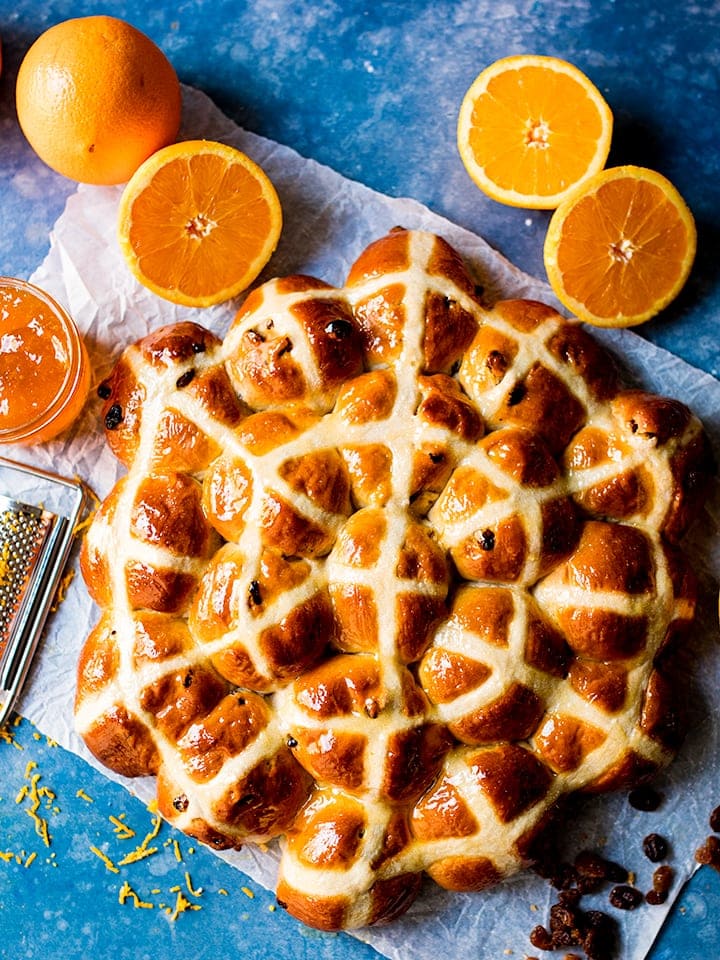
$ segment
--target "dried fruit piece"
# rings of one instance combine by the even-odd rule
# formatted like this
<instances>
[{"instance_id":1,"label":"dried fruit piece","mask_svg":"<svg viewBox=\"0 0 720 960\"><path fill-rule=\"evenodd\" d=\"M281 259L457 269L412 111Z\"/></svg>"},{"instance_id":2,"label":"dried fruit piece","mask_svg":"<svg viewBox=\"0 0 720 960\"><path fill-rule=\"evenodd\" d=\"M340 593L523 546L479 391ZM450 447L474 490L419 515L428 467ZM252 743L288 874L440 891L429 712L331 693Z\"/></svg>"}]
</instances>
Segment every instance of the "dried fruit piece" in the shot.
<instances>
[{"instance_id":1,"label":"dried fruit piece","mask_svg":"<svg viewBox=\"0 0 720 960\"><path fill-rule=\"evenodd\" d=\"M648 785L642 785L632 790L631 790L628 796L628 801L632 807L640 811L651 812L659 808L662 802L662 798L658 792L652 787Z\"/></svg>"},{"instance_id":2,"label":"dried fruit piece","mask_svg":"<svg viewBox=\"0 0 720 960\"><path fill-rule=\"evenodd\" d=\"M668 844L664 837L656 833L651 833L645 837L642 844L644 853L651 862L659 862L667 857L668 849Z\"/></svg>"},{"instance_id":3,"label":"dried fruit piece","mask_svg":"<svg viewBox=\"0 0 720 960\"><path fill-rule=\"evenodd\" d=\"M639 905L643 898L639 890L628 885L618 885L611 890L609 898L612 905L618 909L627 910L633 910Z\"/></svg>"}]
</instances>

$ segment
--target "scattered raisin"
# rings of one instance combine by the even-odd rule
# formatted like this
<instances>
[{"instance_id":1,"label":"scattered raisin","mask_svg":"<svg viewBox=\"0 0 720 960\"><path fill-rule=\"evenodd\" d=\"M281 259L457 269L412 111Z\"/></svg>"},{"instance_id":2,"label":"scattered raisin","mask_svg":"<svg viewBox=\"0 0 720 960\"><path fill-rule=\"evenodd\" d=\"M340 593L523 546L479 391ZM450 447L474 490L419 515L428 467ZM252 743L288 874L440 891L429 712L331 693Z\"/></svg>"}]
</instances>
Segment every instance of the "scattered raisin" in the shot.
<instances>
[{"instance_id":1,"label":"scattered raisin","mask_svg":"<svg viewBox=\"0 0 720 960\"><path fill-rule=\"evenodd\" d=\"M255 578L250 582L249 589L249 600L256 606L262 605L262 596L259 583Z\"/></svg>"},{"instance_id":2,"label":"scattered raisin","mask_svg":"<svg viewBox=\"0 0 720 960\"><path fill-rule=\"evenodd\" d=\"M575 912L561 903L552 906L550 910L550 928L551 932L561 929L572 929L577 926L577 918Z\"/></svg>"},{"instance_id":3,"label":"scattered raisin","mask_svg":"<svg viewBox=\"0 0 720 960\"><path fill-rule=\"evenodd\" d=\"M293 749L297 747L298 743L297 739L289 735L286 742L289 749Z\"/></svg>"},{"instance_id":4,"label":"scattered raisin","mask_svg":"<svg viewBox=\"0 0 720 960\"><path fill-rule=\"evenodd\" d=\"M543 950L551 950L553 947L553 940L549 931L541 925L537 925L531 932L529 938L532 945L537 948Z\"/></svg>"},{"instance_id":5,"label":"scattered raisin","mask_svg":"<svg viewBox=\"0 0 720 960\"><path fill-rule=\"evenodd\" d=\"M620 864L608 860L606 863L606 879L613 883L623 884L628 880L629 874L628 870Z\"/></svg>"},{"instance_id":6,"label":"scattered raisin","mask_svg":"<svg viewBox=\"0 0 720 960\"><path fill-rule=\"evenodd\" d=\"M577 881L577 886L578 892L582 895L591 894L599 890L605 881L605 877L580 876Z\"/></svg>"},{"instance_id":7,"label":"scattered raisin","mask_svg":"<svg viewBox=\"0 0 720 960\"><path fill-rule=\"evenodd\" d=\"M508 366L507 358L499 350L491 350L487 356L485 363L487 367L496 379L498 383L506 373Z\"/></svg>"},{"instance_id":8,"label":"scattered raisin","mask_svg":"<svg viewBox=\"0 0 720 960\"><path fill-rule=\"evenodd\" d=\"M671 887L674 876L674 870L669 866L665 865L656 869L653 874L653 890L657 892L667 893Z\"/></svg>"},{"instance_id":9,"label":"scattered raisin","mask_svg":"<svg viewBox=\"0 0 720 960\"><path fill-rule=\"evenodd\" d=\"M112 389L107 381L102 381L97 388L97 394L99 398L104 400L109 399L112 393Z\"/></svg>"},{"instance_id":10,"label":"scattered raisin","mask_svg":"<svg viewBox=\"0 0 720 960\"><path fill-rule=\"evenodd\" d=\"M709 819L710 829L716 833L720 833L720 806L717 806L712 812Z\"/></svg>"},{"instance_id":11,"label":"scattered raisin","mask_svg":"<svg viewBox=\"0 0 720 960\"><path fill-rule=\"evenodd\" d=\"M574 866L577 876L576 884L578 894L588 894L597 891L607 878L608 862L598 854L591 851L583 851L576 857Z\"/></svg>"},{"instance_id":12,"label":"scattered raisin","mask_svg":"<svg viewBox=\"0 0 720 960\"><path fill-rule=\"evenodd\" d=\"M666 858L668 851L668 844L664 837L653 832L645 837L642 844L644 853L649 860L654 863L660 862Z\"/></svg>"},{"instance_id":13,"label":"scattered raisin","mask_svg":"<svg viewBox=\"0 0 720 960\"><path fill-rule=\"evenodd\" d=\"M581 941L579 931L575 928L562 928L553 932L552 937L553 947L558 948L579 945Z\"/></svg>"},{"instance_id":14,"label":"scattered raisin","mask_svg":"<svg viewBox=\"0 0 720 960\"><path fill-rule=\"evenodd\" d=\"M258 799L257 795L251 794L253 793L249 793L239 798L236 805L246 807L257 803Z\"/></svg>"},{"instance_id":15,"label":"scattered raisin","mask_svg":"<svg viewBox=\"0 0 720 960\"><path fill-rule=\"evenodd\" d=\"M328 322L325 327L325 333L329 336L335 339L340 340L346 339L352 335L353 331L353 326L349 321L341 318L337 318Z\"/></svg>"},{"instance_id":16,"label":"scattered raisin","mask_svg":"<svg viewBox=\"0 0 720 960\"><path fill-rule=\"evenodd\" d=\"M590 910L585 912L585 919L589 929L602 930L609 931L614 929L614 921L606 914L597 910Z\"/></svg>"},{"instance_id":17,"label":"scattered raisin","mask_svg":"<svg viewBox=\"0 0 720 960\"><path fill-rule=\"evenodd\" d=\"M288 353L293 349L293 344L289 337L286 336L280 339L278 344L275 348L275 357L279 358Z\"/></svg>"},{"instance_id":18,"label":"scattered raisin","mask_svg":"<svg viewBox=\"0 0 720 960\"><path fill-rule=\"evenodd\" d=\"M114 404L109 408L104 421L106 429L111 430L115 430L123 421L124 417L122 409L119 404Z\"/></svg>"},{"instance_id":19,"label":"scattered raisin","mask_svg":"<svg viewBox=\"0 0 720 960\"><path fill-rule=\"evenodd\" d=\"M587 928L582 945L588 960L610 960L615 954L617 937L616 930L616 925L613 919L606 914L595 910L585 912L585 917Z\"/></svg>"},{"instance_id":20,"label":"scattered raisin","mask_svg":"<svg viewBox=\"0 0 720 960\"><path fill-rule=\"evenodd\" d=\"M624 910L633 910L639 905L643 898L639 890L628 885L616 885L611 891L609 897L610 902L614 907Z\"/></svg>"},{"instance_id":21,"label":"scattered raisin","mask_svg":"<svg viewBox=\"0 0 720 960\"><path fill-rule=\"evenodd\" d=\"M658 792L652 787L648 785L644 785L634 789L629 793L628 800L631 806L638 810L646 812L655 811L661 804L662 798Z\"/></svg>"},{"instance_id":22,"label":"scattered raisin","mask_svg":"<svg viewBox=\"0 0 720 960\"><path fill-rule=\"evenodd\" d=\"M614 883L625 883L628 878L628 870L621 865L607 859L592 851L583 851L575 858L575 869L579 878L579 886L583 892L590 892L597 889L600 881L608 881Z\"/></svg>"},{"instance_id":23,"label":"scattered raisin","mask_svg":"<svg viewBox=\"0 0 720 960\"><path fill-rule=\"evenodd\" d=\"M485 551L490 551L494 549L495 543L495 535L493 531L489 529L482 531L480 538L480 546Z\"/></svg>"},{"instance_id":24,"label":"scattered raisin","mask_svg":"<svg viewBox=\"0 0 720 960\"><path fill-rule=\"evenodd\" d=\"M668 894L663 891L659 891L652 889L646 893L645 898L646 902L650 905L660 905L666 902Z\"/></svg>"},{"instance_id":25,"label":"scattered raisin","mask_svg":"<svg viewBox=\"0 0 720 960\"><path fill-rule=\"evenodd\" d=\"M181 374L176 381L176 388L181 389L187 386L191 383L195 376L195 370L192 368Z\"/></svg>"},{"instance_id":26,"label":"scattered raisin","mask_svg":"<svg viewBox=\"0 0 720 960\"><path fill-rule=\"evenodd\" d=\"M172 804L175 809L179 812L184 812L188 808L189 804L189 800L185 794L181 794L173 799Z\"/></svg>"},{"instance_id":27,"label":"scattered raisin","mask_svg":"<svg viewBox=\"0 0 720 960\"><path fill-rule=\"evenodd\" d=\"M526 395L527 389L525 385L519 382L511 391L507 399L508 406L512 407L520 403Z\"/></svg>"},{"instance_id":28,"label":"scattered raisin","mask_svg":"<svg viewBox=\"0 0 720 960\"><path fill-rule=\"evenodd\" d=\"M195 354L204 353L206 350L206 345L202 342L194 342L192 345L192 349Z\"/></svg>"},{"instance_id":29,"label":"scattered raisin","mask_svg":"<svg viewBox=\"0 0 720 960\"><path fill-rule=\"evenodd\" d=\"M570 907L577 907L581 898L581 891L576 887L574 888L564 889L559 892L558 900L563 906Z\"/></svg>"},{"instance_id":30,"label":"scattered raisin","mask_svg":"<svg viewBox=\"0 0 720 960\"><path fill-rule=\"evenodd\" d=\"M549 877L551 885L556 889L561 890L567 890L575 886L577 882L577 874L573 866L567 863L555 864Z\"/></svg>"},{"instance_id":31,"label":"scattered raisin","mask_svg":"<svg viewBox=\"0 0 720 960\"><path fill-rule=\"evenodd\" d=\"M367 715L370 719L375 719L379 716L380 710L380 706L377 700L372 698L368 698L365 703L365 711Z\"/></svg>"},{"instance_id":32,"label":"scattered raisin","mask_svg":"<svg viewBox=\"0 0 720 960\"><path fill-rule=\"evenodd\" d=\"M575 870L582 877L588 877L602 879L606 879L608 862L600 855L593 851L586 850L579 853L576 857L574 863Z\"/></svg>"},{"instance_id":33,"label":"scattered raisin","mask_svg":"<svg viewBox=\"0 0 720 960\"><path fill-rule=\"evenodd\" d=\"M720 872L720 838L714 835L706 838L702 846L697 849L695 853L695 858L698 863L711 866Z\"/></svg>"}]
</instances>

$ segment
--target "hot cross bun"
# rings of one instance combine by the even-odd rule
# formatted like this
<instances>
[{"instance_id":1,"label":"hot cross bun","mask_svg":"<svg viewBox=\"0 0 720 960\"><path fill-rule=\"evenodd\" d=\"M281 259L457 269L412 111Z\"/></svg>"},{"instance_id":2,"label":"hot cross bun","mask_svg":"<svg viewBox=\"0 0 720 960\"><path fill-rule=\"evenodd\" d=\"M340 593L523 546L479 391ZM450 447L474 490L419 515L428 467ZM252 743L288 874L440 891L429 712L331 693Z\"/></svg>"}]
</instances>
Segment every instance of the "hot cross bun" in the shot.
<instances>
[{"instance_id":1,"label":"hot cross bun","mask_svg":"<svg viewBox=\"0 0 720 960\"><path fill-rule=\"evenodd\" d=\"M396 229L361 252L341 289L304 275L269 281L249 294L223 340L189 320L162 328L127 348L100 389L107 442L128 470L99 508L82 546L81 571L102 615L83 648L78 671L76 723L90 750L107 766L127 776L156 775L160 810L172 824L218 849L281 838L278 898L294 916L315 927L334 930L390 920L410 906L425 873L449 890L478 891L524 868L559 802L571 792L615 790L647 778L670 759L681 737L672 654L693 622L698 587L679 544L705 497L714 466L702 425L682 403L622 386L610 357L578 323L535 301L483 302L459 255L440 236Z\"/></svg>"}]
</instances>

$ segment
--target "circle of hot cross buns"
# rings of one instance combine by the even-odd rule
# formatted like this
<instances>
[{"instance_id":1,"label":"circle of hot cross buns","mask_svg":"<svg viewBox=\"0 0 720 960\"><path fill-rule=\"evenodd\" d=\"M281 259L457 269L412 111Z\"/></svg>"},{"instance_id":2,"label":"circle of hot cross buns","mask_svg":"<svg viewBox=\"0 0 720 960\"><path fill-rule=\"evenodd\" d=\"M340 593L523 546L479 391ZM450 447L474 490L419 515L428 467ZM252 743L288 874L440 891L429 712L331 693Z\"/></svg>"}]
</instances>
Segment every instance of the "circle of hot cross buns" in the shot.
<instances>
[{"instance_id":1,"label":"circle of hot cross buns","mask_svg":"<svg viewBox=\"0 0 720 960\"><path fill-rule=\"evenodd\" d=\"M182 831L218 849L282 838L278 899L293 915L318 928L338 930L391 919L410 906L425 873L449 890L478 891L528 865L535 840L562 798L573 791L607 791L645 779L671 758L680 736L669 655L693 620L697 587L678 544L702 502L713 465L701 424L682 403L620 386L610 357L581 327L540 302L516 300L485 307L459 255L435 234L396 229L361 252L341 289L304 275L271 280L249 294L223 341L193 321L163 327L126 349L99 391L108 445L128 469L97 511L80 553L83 575L102 615L80 654L76 724L93 755L125 776L157 775L159 811Z\"/></svg>"}]
</instances>

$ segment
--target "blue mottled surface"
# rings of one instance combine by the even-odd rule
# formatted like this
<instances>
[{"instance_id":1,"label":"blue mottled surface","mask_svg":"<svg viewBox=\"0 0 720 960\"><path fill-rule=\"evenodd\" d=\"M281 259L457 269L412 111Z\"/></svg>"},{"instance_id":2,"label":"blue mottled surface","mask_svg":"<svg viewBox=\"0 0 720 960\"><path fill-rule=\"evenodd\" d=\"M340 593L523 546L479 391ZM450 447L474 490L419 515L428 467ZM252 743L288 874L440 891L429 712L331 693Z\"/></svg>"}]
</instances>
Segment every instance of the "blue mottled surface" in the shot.
<instances>
[{"instance_id":1,"label":"blue mottled surface","mask_svg":"<svg viewBox=\"0 0 720 960\"><path fill-rule=\"evenodd\" d=\"M350 0L231 2L227 0L123 0L109 4L35 0L0 0L0 21L4 66L0 82L0 273L27 278L46 255L51 227L75 185L45 168L23 140L14 113L14 77L23 54L35 37L51 24L71 16L110 12L134 22L164 48L184 82L204 89L234 121L385 193L412 197L482 236L527 272L543 277L542 244L549 214L504 208L483 196L469 181L455 149L455 123L461 97L480 69L498 57L523 52L554 54L570 60L588 73L613 108L616 124L609 164L632 163L654 167L673 180L695 214L699 232L698 257L690 281L674 305L638 332L717 377L720 370L717 330L720 308L718 268L720 209L720 47L720 2L647 3L636 0L537 0L369 2ZM73 756L49 745L26 720L14 729L13 743L0 742L0 956L19 960L24 957L183 960L190 957L319 958L362 960L378 955L352 937L311 932L276 909L270 894L248 883L249 897L237 872L164 825L153 842L159 852L112 874L90 847L118 860L151 830L151 814L138 802ZM652 956L653 960L720 958L720 876L703 868L686 887ZM38 811L47 821L52 843L48 848L37 832L22 790L36 774L55 796L41 795ZM117 901L125 880L150 907L137 909ZM108 817L123 814L136 837L121 841ZM179 890L197 908L170 920ZM93 802L76 795L80 787Z\"/></svg>"}]
</instances>

